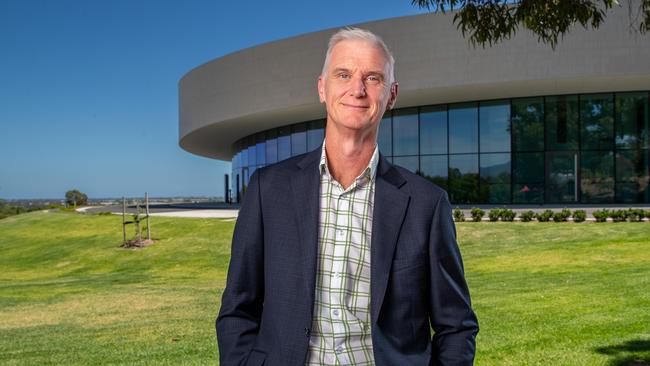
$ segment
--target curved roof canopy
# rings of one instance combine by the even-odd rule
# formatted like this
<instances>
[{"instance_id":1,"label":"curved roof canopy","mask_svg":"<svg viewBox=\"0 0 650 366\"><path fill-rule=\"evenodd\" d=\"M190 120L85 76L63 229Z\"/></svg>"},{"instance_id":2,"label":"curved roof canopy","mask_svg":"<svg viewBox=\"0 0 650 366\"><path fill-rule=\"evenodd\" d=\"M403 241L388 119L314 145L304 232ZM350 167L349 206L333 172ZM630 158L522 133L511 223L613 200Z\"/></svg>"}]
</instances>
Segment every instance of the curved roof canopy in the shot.
<instances>
[{"instance_id":1,"label":"curved roof canopy","mask_svg":"<svg viewBox=\"0 0 650 366\"><path fill-rule=\"evenodd\" d=\"M444 103L529 96L610 91L647 90L650 85L650 37L629 32L627 10L617 9L598 30L575 29L561 41L555 50L538 42L534 35L521 31L513 39L489 48L475 48L467 42L453 24L450 14L425 14L364 23L355 26L373 31L382 37L396 57L395 75L400 87L396 108ZM316 81L322 67L328 39L337 29L330 29L260 45L218 58L190 71L179 81L179 143L182 148L197 155L230 161L234 152L233 144L241 138L270 128L326 117L324 107L319 104L316 91Z\"/></svg>"}]
</instances>

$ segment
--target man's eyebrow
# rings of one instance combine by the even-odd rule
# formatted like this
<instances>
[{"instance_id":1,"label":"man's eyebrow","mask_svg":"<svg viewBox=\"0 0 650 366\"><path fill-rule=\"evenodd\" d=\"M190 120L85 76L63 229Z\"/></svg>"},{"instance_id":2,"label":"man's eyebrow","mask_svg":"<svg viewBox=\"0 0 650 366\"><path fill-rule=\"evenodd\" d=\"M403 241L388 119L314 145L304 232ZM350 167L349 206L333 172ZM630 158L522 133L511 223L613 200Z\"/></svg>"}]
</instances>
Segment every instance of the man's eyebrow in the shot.
<instances>
[{"instance_id":1,"label":"man's eyebrow","mask_svg":"<svg viewBox=\"0 0 650 366\"><path fill-rule=\"evenodd\" d=\"M347 73L351 72L350 69L345 68L341 67L337 67L331 72L334 74L342 72L349 72Z\"/></svg>"},{"instance_id":2,"label":"man's eyebrow","mask_svg":"<svg viewBox=\"0 0 650 366\"><path fill-rule=\"evenodd\" d=\"M384 72L380 71L370 71L365 74L367 75L372 75L379 76L383 78L385 77L384 74Z\"/></svg>"}]
</instances>

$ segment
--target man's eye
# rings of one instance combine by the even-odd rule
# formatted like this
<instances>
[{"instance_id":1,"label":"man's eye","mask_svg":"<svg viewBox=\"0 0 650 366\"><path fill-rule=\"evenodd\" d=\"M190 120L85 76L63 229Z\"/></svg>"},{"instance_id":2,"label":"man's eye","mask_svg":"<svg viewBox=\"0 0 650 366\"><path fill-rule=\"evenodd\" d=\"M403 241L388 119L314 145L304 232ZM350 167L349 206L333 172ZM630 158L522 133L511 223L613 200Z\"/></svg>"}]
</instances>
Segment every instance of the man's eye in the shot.
<instances>
[{"instance_id":1,"label":"man's eye","mask_svg":"<svg viewBox=\"0 0 650 366\"><path fill-rule=\"evenodd\" d=\"M338 76L340 79L349 79L350 77L350 75L346 73L342 73L338 74Z\"/></svg>"},{"instance_id":2,"label":"man's eye","mask_svg":"<svg viewBox=\"0 0 650 366\"><path fill-rule=\"evenodd\" d=\"M381 82L381 78L375 75L371 75L366 78L367 82L373 84L377 84Z\"/></svg>"}]
</instances>

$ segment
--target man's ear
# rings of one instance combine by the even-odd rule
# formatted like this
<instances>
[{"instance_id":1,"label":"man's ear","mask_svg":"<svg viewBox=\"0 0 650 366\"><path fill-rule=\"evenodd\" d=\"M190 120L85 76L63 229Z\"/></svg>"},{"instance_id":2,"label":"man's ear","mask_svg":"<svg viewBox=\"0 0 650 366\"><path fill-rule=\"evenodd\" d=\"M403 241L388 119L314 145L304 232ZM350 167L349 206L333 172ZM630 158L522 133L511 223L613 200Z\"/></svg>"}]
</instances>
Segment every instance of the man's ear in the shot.
<instances>
[{"instance_id":1,"label":"man's ear","mask_svg":"<svg viewBox=\"0 0 650 366\"><path fill-rule=\"evenodd\" d=\"M323 77L321 74L318 78L317 88L318 88L319 99L320 103L325 103L325 92L324 88L325 88Z\"/></svg>"},{"instance_id":2,"label":"man's ear","mask_svg":"<svg viewBox=\"0 0 650 366\"><path fill-rule=\"evenodd\" d=\"M391 83L390 92L390 96L387 105L387 110L391 110L394 106L396 102L399 86L400 85L396 82Z\"/></svg>"}]
</instances>

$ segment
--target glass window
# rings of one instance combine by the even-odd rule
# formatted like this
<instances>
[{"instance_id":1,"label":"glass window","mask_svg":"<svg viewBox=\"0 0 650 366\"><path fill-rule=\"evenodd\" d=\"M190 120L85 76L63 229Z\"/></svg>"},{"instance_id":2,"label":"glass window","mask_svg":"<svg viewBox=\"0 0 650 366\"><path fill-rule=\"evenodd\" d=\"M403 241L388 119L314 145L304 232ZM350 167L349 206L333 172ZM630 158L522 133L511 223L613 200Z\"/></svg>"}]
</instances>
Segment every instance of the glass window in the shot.
<instances>
[{"instance_id":1,"label":"glass window","mask_svg":"<svg viewBox=\"0 0 650 366\"><path fill-rule=\"evenodd\" d=\"M546 167L545 184L546 202L551 203L572 203L577 202L578 188L577 183L578 156L577 152L547 152L545 161Z\"/></svg>"},{"instance_id":2,"label":"glass window","mask_svg":"<svg viewBox=\"0 0 650 366\"><path fill-rule=\"evenodd\" d=\"M628 203L646 203L650 202L650 151L646 149L640 150L621 150L616 153L616 201Z\"/></svg>"},{"instance_id":3,"label":"glass window","mask_svg":"<svg viewBox=\"0 0 650 366\"><path fill-rule=\"evenodd\" d=\"M578 140L578 97L574 95L572 96L557 96L545 98L545 115L546 137L546 150L577 150L579 145Z\"/></svg>"},{"instance_id":4,"label":"glass window","mask_svg":"<svg viewBox=\"0 0 650 366\"><path fill-rule=\"evenodd\" d=\"M277 137L278 145L278 161L285 160L291 156L291 130L290 126L285 126L278 129L278 139Z\"/></svg>"},{"instance_id":5,"label":"glass window","mask_svg":"<svg viewBox=\"0 0 650 366\"><path fill-rule=\"evenodd\" d=\"M488 154L480 154L480 174L482 181L490 184L505 183L510 184L510 179L511 165L509 153L492 153Z\"/></svg>"},{"instance_id":6,"label":"glass window","mask_svg":"<svg viewBox=\"0 0 650 366\"><path fill-rule=\"evenodd\" d=\"M543 203L544 197L544 154L541 152L528 153L514 153L512 172L513 176L512 203Z\"/></svg>"},{"instance_id":7,"label":"glass window","mask_svg":"<svg viewBox=\"0 0 650 366\"><path fill-rule=\"evenodd\" d=\"M252 136L248 136L246 139L246 143L248 147L248 166L251 167L257 165L256 160L257 156L256 149L256 142L255 137L253 134Z\"/></svg>"},{"instance_id":8,"label":"glass window","mask_svg":"<svg viewBox=\"0 0 650 366\"><path fill-rule=\"evenodd\" d=\"M265 151L265 160L266 164L270 164L274 163L278 161L278 151L277 130L273 129L266 132Z\"/></svg>"},{"instance_id":9,"label":"glass window","mask_svg":"<svg viewBox=\"0 0 650 366\"><path fill-rule=\"evenodd\" d=\"M242 183L241 196L243 200L244 195L245 196L249 182L250 175L249 174L249 168L247 167L242 169L242 177L241 175Z\"/></svg>"},{"instance_id":10,"label":"glass window","mask_svg":"<svg viewBox=\"0 0 650 366\"><path fill-rule=\"evenodd\" d=\"M467 204L479 202L478 187L478 154L465 154L463 155L449 155L448 191L450 200L453 204Z\"/></svg>"},{"instance_id":11,"label":"glass window","mask_svg":"<svg viewBox=\"0 0 650 366\"><path fill-rule=\"evenodd\" d=\"M393 163L407 169L413 173L417 173L419 169L418 166L418 157L416 156L409 156L407 157L394 157L393 159Z\"/></svg>"},{"instance_id":12,"label":"glass window","mask_svg":"<svg viewBox=\"0 0 650 366\"><path fill-rule=\"evenodd\" d=\"M418 155L418 113L416 108L411 108L393 111L393 156L406 155Z\"/></svg>"},{"instance_id":13,"label":"glass window","mask_svg":"<svg viewBox=\"0 0 650 366\"><path fill-rule=\"evenodd\" d=\"M514 99L512 102L512 123L514 151L543 151L544 147L544 125L543 102L543 98L539 97L535 98Z\"/></svg>"},{"instance_id":14,"label":"glass window","mask_svg":"<svg viewBox=\"0 0 650 366\"><path fill-rule=\"evenodd\" d=\"M247 167L248 165L248 148L244 148L241 152L241 158L242 162L241 167Z\"/></svg>"},{"instance_id":15,"label":"glass window","mask_svg":"<svg viewBox=\"0 0 650 366\"><path fill-rule=\"evenodd\" d=\"M510 203L510 178L511 166L509 153L498 153L494 154L480 154L480 174L481 202L494 203Z\"/></svg>"},{"instance_id":16,"label":"glass window","mask_svg":"<svg viewBox=\"0 0 650 366\"><path fill-rule=\"evenodd\" d=\"M609 203L614 201L614 160L612 151L587 151L581 153L581 177L580 181L581 185L581 202L586 203Z\"/></svg>"},{"instance_id":17,"label":"glass window","mask_svg":"<svg viewBox=\"0 0 650 366\"><path fill-rule=\"evenodd\" d=\"M257 165L265 165L266 163L266 157L265 138L265 134L263 131L262 133L258 133L256 136L256 155L257 153L256 161Z\"/></svg>"},{"instance_id":18,"label":"glass window","mask_svg":"<svg viewBox=\"0 0 650 366\"><path fill-rule=\"evenodd\" d=\"M469 153L478 152L478 109L476 103L463 103L449 106L449 149L450 153Z\"/></svg>"},{"instance_id":19,"label":"glass window","mask_svg":"<svg viewBox=\"0 0 650 366\"><path fill-rule=\"evenodd\" d=\"M616 95L616 144L618 149L629 149L646 148L650 147L650 133L648 103L648 93L641 92L639 93L620 93Z\"/></svg>"},{"instance_id":20,"label":"glass window","mask_svg":"<svg viewBox=\"0 0 650 366\"><path fill-rule=\"evenodd\" d=\"M581 149L609 150L613 148L613 98L612 94L598 94L596 95L581 95L580 100L581 128Z\"/></svg>"},{"instance_id":21,"label":"glass window","mask_svg":"<svg viewBox=\"0 0 650 366\"><path fill-rule=\"evenodd\" d=\"M447 155L436 155L432 156L420 156L420 173L423 177L444 189L447 189L448 165Z\"/></svg>"},{"instance_id":22,"label":"glass window","mask_svg":"<svg viewBox=\"0 0 650 366\"><path fill-rule=\"evenodd\" d=\"M386 156L392 156L392 128L391 111L387 111L382 119L380 123L378 134L378 146L381 153Z\"/></svg>"},{"instance_id":23,"label":"glass window","mask_svg":"<svg viewBox=\"0 0 650 366\"><path fill-rule=\"evenodd\" d=\"M484 102L480 104L480 152L509 152L511 144L510 131L510 105L508 101L491 101L489 102Z\"/></svg>"},{"instance_id":24,"label":"glass window","mask_svg":"<svg viewBox=\"0 0 650 366\"><path fill-rule=\"evenodd\" d=\"M292 125L291 146L291 155L294 156L307 152L307 126L304 122L299 124Z\"/></svg>"},{"instance_id":25,"label":"glass window","mask_svg":"<svg viewBox=\"0 0 650 366\"><path fill-rule=\"evenodd\" d=\"M309 122L308 126L307 137L307 151L311 151L317 149L322 143L324 139L324 128L325 120L318 120Z\"/></svg>"},{"instance_id":26,"label":"glass window","mask_svg":"<svg viewBox=\"0 0 650 366\"><path fill-rule=\"evenodd\" d=\"M239 158L240 152L238 152L233 156L232 163L232 167L233 171L237 170L240 167L239 162Z\"/></svg>"},{"instance_id":27,"label":"glass window","mask_svg":"<svg viewBox=\"0 0 650 366\"><path fill-rule=\"evenodd\" d=\"M236 203L240 203L241 201L243 191L242 190L242 183L241 179L242 175L242 169L238 169L235 171L234 182L235 187L234 194L235 195L234 199Z\"/></svg>"},{"instance_id":28,"label":"glass window","mask_svg":"<svg viewBox=\"0 0 650 366\"><path fill-rule=\"evenodd\" d=\"M420 129L419 133L420 141L420 154L447 154L447 115L446 106L436 106L432 107L424 107L420 109Z\"/></svg>"}]
</instances>

